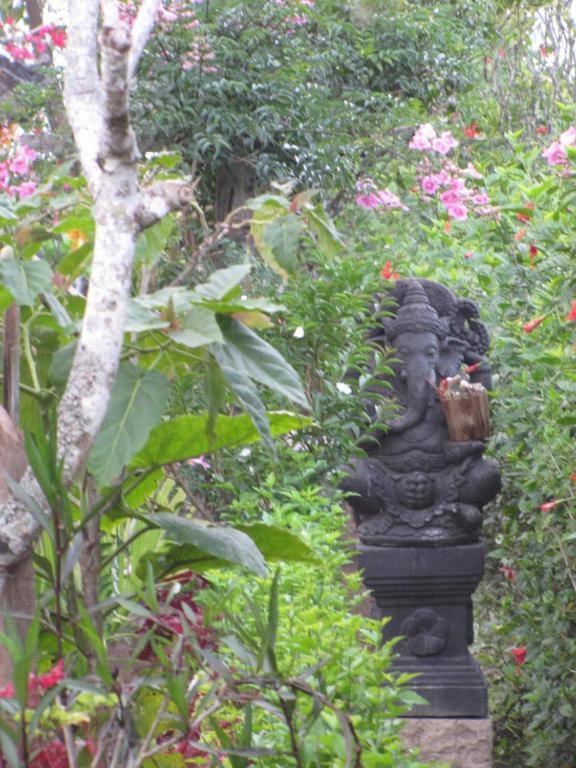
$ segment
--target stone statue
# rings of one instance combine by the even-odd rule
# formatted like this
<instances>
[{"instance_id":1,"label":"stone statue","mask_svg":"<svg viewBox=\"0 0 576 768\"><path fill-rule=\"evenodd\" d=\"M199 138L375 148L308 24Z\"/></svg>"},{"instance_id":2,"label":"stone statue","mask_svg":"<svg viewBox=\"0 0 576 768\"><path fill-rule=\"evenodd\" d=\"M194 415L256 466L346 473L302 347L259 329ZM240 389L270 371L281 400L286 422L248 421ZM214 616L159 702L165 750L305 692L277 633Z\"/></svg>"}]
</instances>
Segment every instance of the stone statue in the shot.
<instances>
[{"instance_id":1,"label":"stone statue","mask_svg":"<svg viewBox=\"0 0 576 768\"><path fill-rule=\"evenodd\" d=\"M456 298L448 288L429 280L400 280L390 292L398 307L395 316L382 318L374 335L375 342L395 351L394 378L370 388L399 405L403 412L388 422L387 429L375 428L362 444L368 456L356 461L351 474L342 482L342 488L352 494L348 499L356 518L359 537L364 544L435 546L478 541L482 521L481 510L500 490L500 477L496 464L482 457L484 446L483 441L451 442L437 393L437 386L441 379L457 374L463 365L475 366L470 380L490 387L490 369L482 358L488 347L488 335L483 325L476 320L478 310L473 302Z\"/></svg>"},{"instance_id":2,"label":"stone statue","mask_svg":"<svg viewBox=\"0 0 576 768\"><path fill-rule=\"evenodd\" d=\"M421 278L398 281L389 294L394 301L389 318L377 313L372 340L395 355L391 376L373 378L367 410L374 424L361 443L365 456L352 462L342 483L357 523L359 565L365 583L375 599L375 615L389 618L382 631L384 641L400 637L394 669L416 675L414 687L428 703L414 707L408 717L487 717L487 691L482 672L466 647L473 641L472 595L482 577L485 552L480 536L483 506L495 497L500 488L500 476L495 462L483 458L483 440L451 441L439 396L442 380L459 374L464 366L469 368L471 383L490 387L490 370L484 357L489 345L488 332L478 320L477 306L469 300L457 298L447 287ZM391 403L398 412L383 425L378 425L374 399Z\"/></svg>"}]
</instances>

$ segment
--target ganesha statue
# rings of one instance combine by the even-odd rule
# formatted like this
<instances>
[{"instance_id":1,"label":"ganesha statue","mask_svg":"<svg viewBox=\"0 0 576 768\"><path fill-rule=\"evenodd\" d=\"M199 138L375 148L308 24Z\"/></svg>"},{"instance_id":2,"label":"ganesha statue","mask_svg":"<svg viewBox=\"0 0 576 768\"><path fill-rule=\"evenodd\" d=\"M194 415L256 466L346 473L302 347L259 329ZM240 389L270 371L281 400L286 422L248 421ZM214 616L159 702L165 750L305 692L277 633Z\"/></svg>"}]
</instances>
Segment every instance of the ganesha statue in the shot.
<instances>
[{"instance_id":1,"label":"ganesha statue","mask_svg":"<svg viewBox=\"0 0 576 768\"><path fill-rule=\"evenodd\" d=\"M357 534L363 544L381 546L443 546L478 542L480 533L483 506L495 497L500 488L500 476L496 463L483 457L485 446L483 440L451 441L439 397L439 383L468 369L471 382L490 388L490 370L484 356L489 346L488 332L478 319L478 309L472 301L458 298L445 286L422 278L397 281L389 295L392 302L388 316L378 313L371 341L393 354L392 375L376 378L370 386L370 402L380 398L396 409L396 414L381 426L377 424L375 407L368 403L367 410L375 422L361 443L366 455L352 462L341 485L346 492L358 526Z\"/></svg>"}]
</instances>

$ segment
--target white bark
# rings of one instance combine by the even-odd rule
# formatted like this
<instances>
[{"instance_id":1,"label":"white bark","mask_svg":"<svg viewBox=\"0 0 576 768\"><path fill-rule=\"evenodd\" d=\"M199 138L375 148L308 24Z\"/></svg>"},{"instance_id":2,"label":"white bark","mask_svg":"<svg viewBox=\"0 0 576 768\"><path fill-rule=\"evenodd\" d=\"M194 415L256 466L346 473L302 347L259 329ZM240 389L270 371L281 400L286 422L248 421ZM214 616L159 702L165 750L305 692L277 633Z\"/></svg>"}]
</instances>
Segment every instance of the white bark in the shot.
<instances>
[{"instance_id":1,"label":"white bark","mask_svg":"<svg viewBox=\"0 0 576 768\"><path fill-rule=\"evenodd\" d=\"M183 208L190 202L193 191L186 182L163 182L140 191L137 173L137 145L129 122L129 68L135 69L152 27L160 0L144 0L135 27L135 46L131 42L130 30L118 21L117 0L69 0L69 22L64 94L66 110L84 173L94 200L95 242L85 314L69 380L59 408L58 428L59 454L64 462L64 480L71 484L82 469L105 416L121 353L131 282L133 257L138 232L171 211ZM0 571L16 562L27 553L40 524L20 500L13 497L0 504ZM28 469L20 483L42 506L46 506L32 473ZM100 37L100 76L97 68L99 4L104 14Z\"/></svg>"},{"instance_id":2,"label":"white bark","mask_svg":"<svg viewBox=\"0 0 576 768\"><path fill-rule=\"evenodd\" d=\"M129 80L134 77L139 61L145 48L146 43L153 29L157 14L162 4L162 0L143 0L132 29L132 44L129 59L128 72Z\"/></svg>"}]
</instances>

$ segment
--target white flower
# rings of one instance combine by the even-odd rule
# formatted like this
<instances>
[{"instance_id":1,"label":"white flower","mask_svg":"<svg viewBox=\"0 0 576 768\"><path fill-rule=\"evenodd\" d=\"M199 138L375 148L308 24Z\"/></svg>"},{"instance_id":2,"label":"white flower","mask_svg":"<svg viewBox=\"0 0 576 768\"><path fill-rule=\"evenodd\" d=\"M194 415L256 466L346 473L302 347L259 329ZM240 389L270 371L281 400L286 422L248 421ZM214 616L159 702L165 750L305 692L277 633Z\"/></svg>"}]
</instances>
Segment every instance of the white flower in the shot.
<instances>
[{"instance_id":1,"label":"white flower","mask_svg":"<svg viewBox=\"0 0 576 768\"><path fill-rule=\"evenodd\" d=\"M295 330L293 334L293 338L300 339L304 337L304 329L302 326L298 326Z\"/></svg>"},{"instance_id":2,"label":"white flower","mask_svg":"<svg viewBox=\"0 0 576 768\"><path fill-rule=\"evenodd\" d=\"M336 385L337 390L343 394L348 395L352 393L351 387L347 384L343 382L338 382Z\"/></svg>"}]
</instances>

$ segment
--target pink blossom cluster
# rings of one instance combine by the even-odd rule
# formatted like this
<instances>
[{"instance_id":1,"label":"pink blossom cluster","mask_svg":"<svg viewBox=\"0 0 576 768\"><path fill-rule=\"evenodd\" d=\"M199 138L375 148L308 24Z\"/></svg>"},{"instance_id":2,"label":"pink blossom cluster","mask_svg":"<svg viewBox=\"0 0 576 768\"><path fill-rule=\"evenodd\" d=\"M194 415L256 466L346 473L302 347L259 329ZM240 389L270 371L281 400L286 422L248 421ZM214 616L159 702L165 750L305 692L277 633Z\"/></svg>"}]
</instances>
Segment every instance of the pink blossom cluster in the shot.
<instances>
[{"instance_id":1,"label":"pink blossom cluster","mask_svg":"<svg viewBox=\"0 0 576 768\"><path fill-rule=\"evenodd\" d=\"M576 126L571 126L560 135L559 139L543 150L542 155L547 161L550 166L559 165L568 165L568 160L567 147L576 147Z\"/></svg>"},{"instance_id":2,"label":"pink blossom cluster","mask_svg":"<svg viewBox=\"0 0 576 768\"><path fill-rule=\"evenodd\" d=\"M490 201L487 194L475 188L467 187L467 179L478 179L482 176L470 162L467 167L462 169L451 163L447 163L437 172L431 172L430 163L423 165L424 174L419 177L420 186L424 199L430 199L436 197L444 206L450 218L463 221L467 219L470 211L481 214L492 213L494 209L490 207Z\"/></svg>"},{"instance_id":3,"label":"pink blossom cluster","mask_svg":"<svg viewBox=\"0 0 576 768\"><path fill-rule=\"evenodd\" d=\"M356 198L356 204L366 209L384 208L393 209L409 210L407 206L402 202L398 196L387 188L382 189L378 189L371 179L362 179L357 183L356 188L357 193Z\"/></svg>"},{"instance_id":4,"label":"pink blossom cluster","mask_svg":"<svg viewBox=\"0 0 576 768\"><path fill-rule=\"evenodd\" d=\"M430 151L436 152L445 156L453 149L458 146L458 142L452 135L450 131L444 131L438 135L435 129L430 123L420 125L409 144L409 148L412 149L425 152Z\"/></svg>"},{"instance_id":5,"label":"pink blossom cluster","mask_svg":"<svg viewBox=\"0 0 576 768\"><path fill-rule=\"evenodd\" d=\"M191 42L190 47L183 57L182 62L182 69L186 71L202 66L202 71L208 73L214 73L218 71L218 67L214 65L205 65L206 62L214 61L215 55L211 48L210 43L204 39L196 39Z\"/></svg>"},{"instance_id":6,"label":"pink blossom cluster","mask_svg":"<svg viewBox=\"0 0 576 768\"><path fill-rule=\"evenodd\" d=\"M37 154L35 150L25 145L18 145L14 143L8 148L8 154L5 159L0 161L0 193L3 192L11 196L17 195L20 200L33 194L36 190L36 183L28 177L30 176L33 164L37 158Z\"/></svg>"},{"instance_id":7,"label":"pink blossom cluster","mask_svg":"<svg viewBox=\"0 0 576 768\"><path fill-rule=\"evenodd\" d=\"M315 4L314 0L274 0L276 5L291 12L284 20L285 27L284 31L288 34L294 33L298 27L304 27L310 20L305 10L313 8Z\"/></svg>"},{"instance_id":8,"label":"pink blossom cluster","mask_svg":"<svg viewBox=\"0 0 576 768\"><path fill-rule=\"evenodd\" d=\"M16 27L13 18L8 17L5 23L0 25L0 33L5 39L2 43L6 52L12 60L21 62L34 61L42 54L51 48L64 48L66 44L66 30L53 24L45 24L27 33Z\"/></svg>"}]
</instances>

